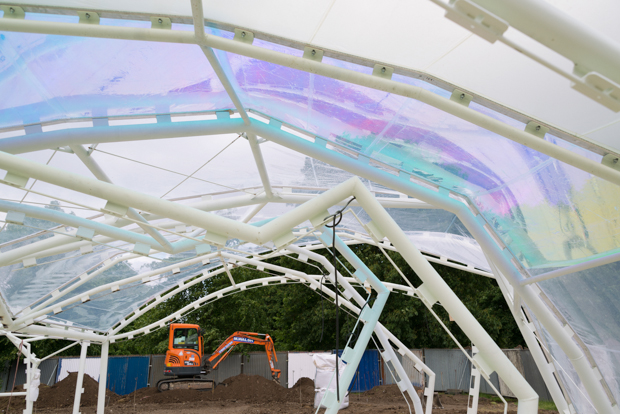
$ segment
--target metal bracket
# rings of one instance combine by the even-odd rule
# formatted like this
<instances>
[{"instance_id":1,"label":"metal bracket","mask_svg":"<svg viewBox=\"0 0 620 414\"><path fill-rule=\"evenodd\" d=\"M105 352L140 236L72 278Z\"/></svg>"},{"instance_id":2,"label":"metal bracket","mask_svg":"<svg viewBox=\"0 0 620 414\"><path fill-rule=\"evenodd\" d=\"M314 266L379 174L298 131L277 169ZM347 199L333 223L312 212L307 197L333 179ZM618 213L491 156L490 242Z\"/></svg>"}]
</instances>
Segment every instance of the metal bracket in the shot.
<instances>
[{"instance_id":1,"label":"metal bracket","mask_svg":"<svg viewBox=\"0 0 620 414\"><path fill-rule=\"evenodd\" d=\"M134 253L142 255L147 256L150 252L151 247L148 245L143 243L137 242L134 246L132 250L133 252Z\"/></svg>"},{"instance_id":2,"label":"metal bracket","mask_svg":"<svg viewBox=\"0 0 620 414\"><path fill-rule=\"evenodd\" d=\"M226 110L227 111L217 111L215 112L217 120L222 119L230 119L231 114L230 111Z\"/></svg>"},{"instance_id":3,"label":"metal bracket","mask_svg":"<svg viewBox=\"0 0 620 414\"><path fill-rule=\"evenodd\" d=\"M24 213L20 212L12 211L8 211L5 220L7 223L23 225L24 223L25 217L26 217Z\"/></svg>"},{"instance_id":4,"label":"metal bracket","mask_svg":"<svg viewBox=\"0 0 620 414\"><path fill-rule=\"evenodd\" d=\"M29 178L8 171L3 179L6 183L12 186L17 187L23 188L27 185Z\"/></svg>"},{"instance_id":5,"label":"metal bracket","mask_svg":"<svg viewBox=\"0 0 620 414\"><path fill-rule=\"evenodd\" d=\"M83 255L89 254L93 252L93 245L89 243L90 244L85 245L80 247L80 254Z\"/></svg>"},{"instance_id":6,"label":"metal bracket","mask_svg":"<svg viewBox=\"0 0 620 414\"><path fill-rule=\"evenodd\" d=\"M598 102L614 112L620 112L620 85L596 72L590 72L580 78L581 82L576 82L572 84L572 88Z\"/></svg>"},{"instance_id":7,"label":"metal bracket","mask_svg":"<svg viewBox=\"0 0 620 414\"><path fill-rule=\"evenodd\" d=\"M466 93L460 90L456 89L455 89L452 94L450 98L450 100L454 101L468 107L471 102L473 98L473 96Z\"/></svg>"},{"instance_id":8,"label":"metal bracket","mask_svg":"<svg viewBox=\"0 0 620 414\"><path fill-rule=\"evenodd\" d=\"M31 257L23 260L23 267L26 268L35 266L37 263L36 258L32 257Z\"/></svg>"},{"instance_id":9,"label":"metal bracket","mask_svg":"<svg viewBox=\"0 0 620 414\"><path fill-rule=\"evenodd\" d=\"M93 118L92 119L93 127L105 127L109 126L109 119L106 117L95 117Z\"/></svg>"},{"instance_id":10,"label":"metal bracket","mask_svg":"<svg viewBox=\"0 0 620 414\"><path fill-rule=\"evenodd\" d=\"M156 115L156 122L159 123L168 123L172 122L170 114L159 114L161 115Z\"/></svg>"},{"instance_id":11,"label":"metal bracket","mask_svg":"<svg viewBox=\"0 0 620 414\"><path fill-rule=\"evenodd\" d=\"M540 138L544 138L546 133L549 131L549 128L541 125L533 121L529 121L525 128L525 132L529 133L536 136Z\"/></svg>"},{"instance_id":12,"label":"metal bracket","mask_svg":"<svg viewBox=\"0 0 620 414\"><path fill-rule=\"evenodd\" d=\"M97 12L85 11L78 11L79 21L79 23L84 24L91 24L98 25L100 22L100 17Z\"/></svg>"},{"instance_id":13,"label":"metal bracket","mask_svg":"<svg viewBox=\"0 0 620 414\"><path fill-rule=\"evenodd\" d=\"M491 43L494 43L508 29L509 25L507 22L491 13L469 0L451 0L449 4L450 9L446 10L445 17L449 19Z\"/></svg>"},{"instance_id":14,"label":"metal bracket","mask_svg":"<svg viewBox=\"0 0 620 414\"><path fill-rule=\"evenodd\" d=\"M373 71L372 75L387 79L391 79L394 71L394 68L390 67L384 65L376 64L373 69Z\"/></svg>"},{"instance_id":15,"label":"metal bracket","mask_svg":"<svg viewBox=\"0 0 620 414\"><path fill-rule=\"evenodd\" d=\"M22 8L18 6L14 6L2 5L0 9L4 11L4 18L23 19L25 18L25 12Z\"/></svg>"},{"instance_id":16,"label":"metal bracket","mask_svg":"<svg viewBox=\"0 0 620 414\"><path fill-rule=\"evenodd\" d=\"M307 46L304 50L303 58L319 62L321 62L323 57L324 52L322 50Z\"/></svg>"},{"instance_id":17,"label":"metal bracket","mask_svg":"<svg viewBox=\"0 0 620 414\"><path fill-rule=\"evenodd\" d=\"M228 237L215 233L207 231L203 238L207 241L214 243L212 244L220 245L225 246L227 239L228 241Z\"/></svg>"},{"instance_id":18,"label":"metal bracket","mask_svg":"<svg viewBox=\"0 0 620 414\"><path fill-rule=\"evenodd\" d=\"M211 246L207 244L198 244L195 249L198 256L210 253L212 250Z\"/></svg>"},{"instance_id":19,"label":"metal bracket","mask_svg":"<svg viewBox=\"0 0 620 414\"><path fill-rule=\"evenodd\" d=\"M254 35L253 33L246 30L240 29L234 29L235 36L234 34L233 40L234 40L249 44L252 44L254 39Z\"/></svg>"},{"instance_id":20,"label":"metal bracket","mask_svg":"<svg viewBox=\"0 0 620 414\"><path fill-rule=\"evenodd\" d=\"M74 151L68 146L64 146L62 147L57 147L56 150L62 152L68 153L70 154L74 154Z\"/></svg>"},{"instance_id":21,"label":"metal bracket","mask_svg":"<svg viewBox=\"0 0 620 414\"><path fill-rule=\"evenodd\" d=\"M273 127L277 129L281 129L282 127L282 122L274 118L270 118L269 122L269 126Z\"/></svg>"},{"instance_id":22,"label":"metal bracket","mask_svg":"<svg viewBox=\"0 0 620 414\"><path fill-rule=\"evenodd\" d=\"M111 215L123 217L127 212L129 208L128 207L117 204L110 201L107 201L106 205L102 208L103 213L111 214Z\"/></svg>"},{"instance_id":23,"label":"metal bracket","mask_svg":"<svg viewBox=\"0 0 620 414\"><path fill-rule=\"evenodd\" d=\"M80 226L77 231L76 233L76 237L81 238L87 240L92 240L96 232L92 229Z\"/></svg>"},{"instance_id":24,"label":"metal bracket","mask_svg":"<svg viewBox=\"0 0 620 414\"><path fill-rule=\"evenodd\" d=\"M171 28L171 19L167 17L163 17L153 16L155 17L151 17L151 28L154 29L159 29L170 30Z\"/></svg>"},{"instance_id":25,"label":"metal bracket","mask_svg":"<svg viewBox=\"0 0 620 414\"><path fill-rule=\"evenodd\" d=\"M604 165L614 169L620 171L620 159L617 155L613 154L607 154L602 158L601 163Z\"/></svg>"}]
</instances>

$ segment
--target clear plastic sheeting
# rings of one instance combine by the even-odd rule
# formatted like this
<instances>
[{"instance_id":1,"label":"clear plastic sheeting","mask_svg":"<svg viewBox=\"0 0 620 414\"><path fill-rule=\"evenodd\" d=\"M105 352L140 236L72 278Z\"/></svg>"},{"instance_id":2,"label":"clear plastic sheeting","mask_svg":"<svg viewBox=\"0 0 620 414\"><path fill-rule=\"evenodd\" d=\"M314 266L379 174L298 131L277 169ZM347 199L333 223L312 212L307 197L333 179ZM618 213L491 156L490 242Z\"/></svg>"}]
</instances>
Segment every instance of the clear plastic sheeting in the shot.
<instances>
[{"instance_id":1,"label":"clear plastic sheeting","mask_svg":"<svg viewBox=\"0 0 620 414\"><path fill-rule=\"evenodd\" d=\"M139 308L142 304L183 281L219 265L219 260L205 265L200 262L187 266L180 266L178 272L168 271L151 277L149 281L144 283L140 280L120 287L118 291L113 293L109 290L93 295L88 302L71 305L58 314L49 316L50 321L79 326L106 332L130 313ZM150 271L154 271L172 263L148 258L139 258L119 263L75 290L75 295L102 285L118 281ZM179 261L193 257L190 253L176 256L173 260Z\"/></svg>"},{"instance_id":2,"label":"clear plastic sheeting","mask_svg":"<svg viewBox=\"0 0 620 414\"><path fill-rule=\"evenodd\" d=\"M600 370L616 400L620 400L620 305L617 300L620 295L620 281L618 277L620 270L620 262L606 265L541 282L538 284L566 319L570 326L586 345L599 370Z\"/></svg>"},{"instance_id":3,"label":"clear plastic sheeting","mask_svg":"<svg viewBox=\"0 0 620 414\"><path fill-rule=\"evenodd\" d=\"M204 111L234 107L201 50L194 45L145 42L15 33L2 33L0 39L0 96L12 98L0 101L0 128L17 124L34 124L59 119L138 115ZM78 17L27 13L27 19L77 23ZM150 27L150 23L101 18L100 25Z\"/></svg>"},{"instance_id":4,"label":"clear plastic sheeting","mask_svg":"<svg viewBox=\"0 0 620 414\"><path fill-rule=\"evenodd\" d=\"M50 295L54 291L64 284L71 281L80 275L95 267L112 255L117 252L106 247L96 246L91 254L82 255L79 250L46 257L37 261L33 266L26 267L21 263L0 267L0 292L7 303L11 312L15 315L27 307Z\"/></svg>"},{"instance_id":5,"label":"clear plastic sheeting","mask_svg":"<svg viewBox=\"0 0 620 414\"><path fill-rule=\"evenodd\" d=\"M215 52L244 109L259 123L271 118L284 122L283 129L310 141L327 140L326 149L346 155L371 171L376 168L404 178L411 174L446 197L467 197L478 220L504 243L507 250L532 276L605 256L620 250L620 193L615 185L422 102L397 95L223 51ZM214 111L228 111L234 119L240 116L202 51L197 45L133 41L20 33L0 33L0 139L27 139L30 134L75 127L100 131L107 125L157 124L215 119ZM90 169L67 147L54 146L22 157L88 178L100 167L115 184L137 192L199 208L228 219L262 225L353 176L348 172L260 138L253 151L241 130L236 134L162 139L155 141L93 143L90 147ZM130 220L100 215L91 219L122 228L131 243L96 233L92 243L76 238L48 249L55 232L76 230L52 222L26 217L23 225L2 223L0 234L0 294L14 315L28 312L28 306L53 306L74 295L79 301L44 315L42 321L108 332L129 314L180 283L222 265L217 258L204 266L195 248L203 232L146 212L144 216L168 241L184 243L188 249L175 255L142 250L137 258L132 252L137 236L152 237ZM616 281L620 266L616 263L546 281L538 284L584 344L616 400L620 400L620 346L620 286ZM479 245L456 215L419 202L364 178L362 182L385 205L388 213L422 252L486 271L490 268ZM89 216L99 212L108 200L44 182L30 179L23 188L2 185L1 199ZM592 412L592 406L567 356L540 325L541 342L554 358L564 392L579 413ZM369 216L354 202L338 230L366 234ZM273 243L261 246L232 238L219 248L237 255L257 255L273 250ZM513 118L472 102L469 108L523 131L527 117L512 112ZM598 164L603 157L547 133L542 139ZM452 93L398 71L391 79L448 98ZM322 63L369 75L373 68L332 57L324 56ZM300 57L303 51L257 38L252 46ZM26 13L26 19L77 24L77 16ZM101 18L100 25L150 28L151 22ZM313 235L300 233L313 227L306 221L293 230L300 231L298 245L318 243ZM326 12L324 22L328 32L313 31L318 40L335 29ZM208 35L232 39L233 33L207 27ZM191 25L173 24L172 30L194 31ZM108 259L129 253L113 266ZM168 265L179 265L173 270L157 272ZM226 197L236 201L225 208ZM80 297L105 285L104 290ZM268 192L267 175L273 192Z\"/></svg>"},{"instance_id":6,"label":"clear plastic sheeting","mask_svg":"<svg viewBox=\"0 0 620 414\"><path fill-rule=\"evenodd\" d=\"M567 403L572 404L577 413L592 413L596 411L589 398L586 390L573 367L571 362L559 345L552 337L549 333L532 314L531 310L527 316L532 318L538 334L541 347L549 353L555 370L558 375L561 382L563 393L568 394Z\"/></svg>"},{"instance_id":7,"label":"clear plastic sheeting","mask_svg":"<svg viewBox=\"0 0 620 414\"><path fill-rule=\"evenodd\" d=\"M478 244L474 239L453 234L434 232L405 232L411 241L420 251L444 258L456 262L475 267L475 268L491 272L490 267L482 250Z\"/></svg>"},{"instance_id":8,"label":"clear plastic sheeting","mask_svg":"<svg viewBox=\"0 0 620 414\"><path fill-rule=\"evenodd\" d=\"M526 269L556 263L568 263L620 247L620 242L614 235L618 230L618 211L613 208L620 203L619 193L613 190L613 184L418 101L230 53L221 52L229 78L236 82L241 98L247 106L329 140L347 149L398 169L408 172L470 198ZM330 169L315 161L304 160L303 171L306 182L320 182L321 168L330 176ZM546 139L597 162L601 160L600 156L547 135ZM497 114L497 118L523 130L525 125Z\"/></svg>"}]
</instances>

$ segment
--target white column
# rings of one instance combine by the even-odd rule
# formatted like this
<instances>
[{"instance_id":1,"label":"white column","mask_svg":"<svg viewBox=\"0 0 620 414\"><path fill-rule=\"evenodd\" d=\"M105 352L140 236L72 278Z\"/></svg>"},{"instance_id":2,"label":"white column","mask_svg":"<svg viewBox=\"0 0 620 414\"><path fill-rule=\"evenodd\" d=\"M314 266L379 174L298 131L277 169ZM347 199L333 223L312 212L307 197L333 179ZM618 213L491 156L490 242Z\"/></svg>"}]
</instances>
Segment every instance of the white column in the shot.
<instances>
[{"instance_id":1,"label":"white column","mask_svg":"<svg viewBox=\"0 0 620 414\"><path fill-rule=\"evenodd\" d=\"M487 259L496 277L496 280L513 314L513 316L523 336L534 360L554 402L560 413L570 413L569 408L566 400L559 385L552 369L553 365L548 362L532 329L530 328L533 324L527 324L524 319L522 313L521 308L515 309L513 299L510 295L509 289L503 275L487 255Z\"/></svg>"},{"instance_id":2,"label":"white column","mask_svg":"<svg viewBox=\"0 0 620 414\"><path fill-rule=\"evenodd\" d=\"M496 371L509 387L519 400L518 409L518 414L533 413L538 412L538 397L536 393L489 335L437 272L415 247L385 209L381 207L372 195L359 181L355 189L355 195L379 230L383 232L396 248L404 259L424 283L417 290L431 306L438 300L454 318L461 329L480 350L475 362L482 366L484 371L489 373Z\"/></svg>"},{"instance_id":3,"label":"white column","mask_svg":"<svg viewBox=\"0 0 620 414\"><path fill-rule=\"evenodd\" d=\"M469 400L467 400L472 402L468 403L467 414L475 414L477 413L479 397L481 376L480 373L475 364L471 364L471 371L469 387ZM472 359L478 353L478 349L474 346L472 346Z\"/></svg>"},{"instance_id":4,"label":"white column","mask_svg":"<svg viewBox=\"0 0 620 414\"><path fill-rule=\"evenodd\" d=\"M34 402L28 398L28 394L30 391L30 386L32 381L33 367L32 361L31 347L30 343L23 342L23 346L27 351L27 353L23 353L26 357L24 361L26 364L26 383L24 388L27 393L26 398L26 407L23 411L24 414L32 414ZM18 364L16 369L20 368Z\"/></svg>"},{"instance_id":5,"label":"white column","mask_svg":"<svg viewBox=\"0 0 620 414\"><path fill-rule=\"evenodd\" d=\"M83 387L83 379L84 375L87 352L90 342L84 341L81 345L80 361L78 375L75 392L73 410L73 414L78 414L80 413L79 409L81 400L81 396L84 391Z\"/></svg>"},{"instance_id":6,"label":"white column","mask_svg":"<svg viewBox=\"0 0 620 414\"><path fill-rule=\"evenodd\" d=\"M99 385L97 405L97 414L104 414L105 409L106 387L107 373L108 365L108 361L109 341L107 340L102 343L101 350L100 373L99 380Z\"/></svg>"}]
</instances>

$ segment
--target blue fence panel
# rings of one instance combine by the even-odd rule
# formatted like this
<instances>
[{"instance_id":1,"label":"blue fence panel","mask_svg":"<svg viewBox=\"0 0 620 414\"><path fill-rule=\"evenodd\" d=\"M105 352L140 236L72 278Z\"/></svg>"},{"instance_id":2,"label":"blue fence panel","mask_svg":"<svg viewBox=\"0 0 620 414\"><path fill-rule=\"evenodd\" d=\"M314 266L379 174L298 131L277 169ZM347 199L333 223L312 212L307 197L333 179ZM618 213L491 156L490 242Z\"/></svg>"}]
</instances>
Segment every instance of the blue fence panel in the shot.
<instances>
[{"instance_id":1,"label":"blue fence panel","mask_svg":"<svg viewBox=\"0 0 620 414\"><path fill-rule=\"evenodd\" d=\"M110 357L108 364L108 377L107 388L112 391L120 395L124 395L132 393L137 389L147 387L148 383L150 356L133 356L131 357Z\"/></svg>"},{"instance_id":2,"label":"blue fence panel","mask_svg":"<svg viewBox=\"0 0 620 414\"><path fill-rule=\"evenodd\" d=\"M376 386L381 385L381 371L379 354L377 350L367 349L364 353L352 382L349 388L349 391L354 392L364 392L369 390ZM340 350L338 355L342 355L342 350Z\"/></svg>"}]
</instances>

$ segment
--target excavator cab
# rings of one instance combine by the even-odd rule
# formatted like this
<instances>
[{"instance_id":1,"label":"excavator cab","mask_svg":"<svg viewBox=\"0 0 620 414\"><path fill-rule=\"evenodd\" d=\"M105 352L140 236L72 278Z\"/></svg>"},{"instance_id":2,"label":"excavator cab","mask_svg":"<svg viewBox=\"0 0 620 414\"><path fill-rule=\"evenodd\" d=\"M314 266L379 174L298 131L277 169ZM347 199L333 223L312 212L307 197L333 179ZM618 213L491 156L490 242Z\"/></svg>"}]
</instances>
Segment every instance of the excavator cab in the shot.
<instances>
[{"instance_id":1,"label":"excavator cab","mask_svg":"<svg viewBox=\"0 0 620 414\"><path fill-rule=\"evenodd\" d=\"M202 333L199 325L189 324L171 324L168 349L166 353L164 375L167 376L175 376L179 378L193 377L204 373L202 368L203 346Z\"/></svg>"}]
</instances>

